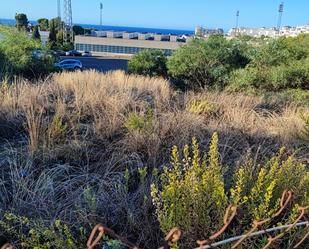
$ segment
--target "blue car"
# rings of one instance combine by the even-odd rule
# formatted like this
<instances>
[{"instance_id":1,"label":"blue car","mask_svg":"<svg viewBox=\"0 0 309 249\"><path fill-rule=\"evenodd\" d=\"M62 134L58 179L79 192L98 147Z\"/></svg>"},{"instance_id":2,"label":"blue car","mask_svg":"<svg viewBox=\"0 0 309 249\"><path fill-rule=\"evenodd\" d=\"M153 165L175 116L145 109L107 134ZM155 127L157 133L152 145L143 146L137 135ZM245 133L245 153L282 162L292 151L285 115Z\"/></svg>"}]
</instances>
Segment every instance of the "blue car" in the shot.
<instances>
[{"instance_id":1,"label":"blue car","mask_svg":"<svg viewBox=\"0 0 309 249\"><path fill-rule=\"evenodd\" d=\"M54 64L55 68L65 70L82 70L83 67L81 61L73 59L65 59L67 60L63 60L58 63Z\"/></svg>"}]
</instances>

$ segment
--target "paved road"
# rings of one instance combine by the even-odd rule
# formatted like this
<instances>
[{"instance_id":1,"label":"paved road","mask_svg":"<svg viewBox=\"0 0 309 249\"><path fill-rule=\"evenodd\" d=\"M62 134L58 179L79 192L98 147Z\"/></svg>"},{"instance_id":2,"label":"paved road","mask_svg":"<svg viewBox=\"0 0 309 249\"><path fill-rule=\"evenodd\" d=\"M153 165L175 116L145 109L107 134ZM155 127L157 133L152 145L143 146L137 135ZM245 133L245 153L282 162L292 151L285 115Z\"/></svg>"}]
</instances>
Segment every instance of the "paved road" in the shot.
<instances>
[{"instance_id":1,"label":"paved road","mask_svg":"<svg viewBox=\"0 0 309 249\"><path fill-rule=\"evenodd\" d=\"M104 72L115 70L123 70L127 71L128 65L128 61L124 59L118 59L102 57L69 57L65 56L67 57L61 57L61 59L70 59L68 58L76 59L81 61L84 69L95 69L99 71Z\"/></svg>"}]
</instances>

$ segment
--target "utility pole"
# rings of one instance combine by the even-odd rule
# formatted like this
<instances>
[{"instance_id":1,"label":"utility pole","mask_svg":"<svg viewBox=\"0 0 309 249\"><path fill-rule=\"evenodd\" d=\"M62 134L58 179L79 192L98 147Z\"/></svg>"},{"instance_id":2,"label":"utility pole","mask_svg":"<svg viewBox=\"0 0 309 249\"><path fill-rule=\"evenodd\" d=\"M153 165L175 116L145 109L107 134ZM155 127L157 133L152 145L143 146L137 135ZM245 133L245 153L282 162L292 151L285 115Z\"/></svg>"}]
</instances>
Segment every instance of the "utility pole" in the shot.
<instances>
[{"instance_id":1,"label":"utility pole","mask_svg":"<svg viewBox=\"0 0 309 249\"><path fill-rule=\"evenodd\" d=\"M279 14L277 26L277 30L279 36L280 34L282 20L282 16L284 11L284 2L282 2L279 6L279 12L278 10Z\"/></svg>"},{"instance_id":2,"label":"utility pole","mask_svg":"<svg viewBox=\"0 0 309 249\"><path fill-rule=\"evenodd\" d=\"M235 32L235 36L239 35L238 34L238 29L239 21L239 17L240 13L239 10L237 10L236 15L236 21Z\"/></svg>"},{"instance_id":3,"label":"utility pole","mask_svg":"<svg viewBox=\"0 0 309 249\"><path fill-rule=\"evenodd\" d=\"M103 3L100 3L100 26L102 26L102 22L103 12Z\"/></svg>"},{"instance_id":4,"label":"utility pole","mask_svg":"<svg viewBox=\"0 0 309 249\"><path fill-rule=\"evenodd\" d=\"M73 42L73 29L72 12L72 7L71 0L64 0L64 37L64 43Z\"/></svg>"}]
</instances>

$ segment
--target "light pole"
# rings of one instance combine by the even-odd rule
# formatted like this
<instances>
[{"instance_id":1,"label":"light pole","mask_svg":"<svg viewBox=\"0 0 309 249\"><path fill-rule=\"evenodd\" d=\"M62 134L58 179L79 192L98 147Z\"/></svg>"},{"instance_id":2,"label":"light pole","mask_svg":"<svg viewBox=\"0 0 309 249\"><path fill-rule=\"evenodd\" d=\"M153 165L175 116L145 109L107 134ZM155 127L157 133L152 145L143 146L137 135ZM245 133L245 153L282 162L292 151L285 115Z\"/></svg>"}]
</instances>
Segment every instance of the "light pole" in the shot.
<instances>
[{"instance_id":1,"label":"light pole","mask_svg":"<svg viewBox=\"0 0 309 249\"><path fill-rule=\"evenodd\" d=\"M103 8L103 3L100 3L100 26L102 26L102 22Z\"/></svg>"},{"instance_id":2,"label":"light pole","mask_svg":"<svg viewBox=\"0 0 309 249\"><path fill-rule=\"evenodd\" d=\"M239 18L239 14L240 14L239 10L237 10L236 15L236 25L235 32L235 36L237 36L238 32Z\"/></svg>"}]
</instances>

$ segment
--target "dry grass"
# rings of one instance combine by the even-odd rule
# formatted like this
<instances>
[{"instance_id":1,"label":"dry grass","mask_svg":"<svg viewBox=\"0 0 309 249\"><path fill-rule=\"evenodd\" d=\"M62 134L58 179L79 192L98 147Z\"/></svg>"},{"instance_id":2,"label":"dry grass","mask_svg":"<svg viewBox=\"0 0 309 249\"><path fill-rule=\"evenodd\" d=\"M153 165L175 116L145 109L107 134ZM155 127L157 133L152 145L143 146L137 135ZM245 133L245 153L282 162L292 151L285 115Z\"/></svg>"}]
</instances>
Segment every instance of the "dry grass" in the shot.
<instances>
[{"instance_id":1,"label":"dry grass","mask_svg":"<svg viewBox=\"0 0 309 249\"><path fill-rule=\"evenodd\" d=\"M181 147L195 135L201 143L202 148L207 146L210 140L210 134L217 130L220 138L220 152L222 161L232 170L234 165L249 153L255 154L257 160L267 157L284 145L306 163L309 159L308 144L299 138L304 126L301 113L309 115L309 109L292 103L278 104L265 102L262 98L222 92L180 93L172 89L167 81L159 78L147 78L139 76L129 76L121 72L103 74L93 71L57 74L42 82L33 83L21 80L12 85L0 84L0 194L0 209L13 210L18 213L52 220L58 217L71 224L86 224L100 221L120 231L125 235L132 235L134 240L147 246L156 244L160 234L153 232L157 224L148 214L151 210L151 204L143 201L149 190L147 186L139 186L133 179L129 184L130 194L121 186L125 185L123 173L127 167L133 177L139 167L146 166L150 168L161 166L169 161L171 146L176 145ZM150 124L138 129L134 126L129 129L125 124L129 116L133 112L144 121L146 116ZM211 111L198 113L187 107L195 100L201 100L213 107ZM150 109L151 115L147 116Z\"/></svg>"}]
</instances>

